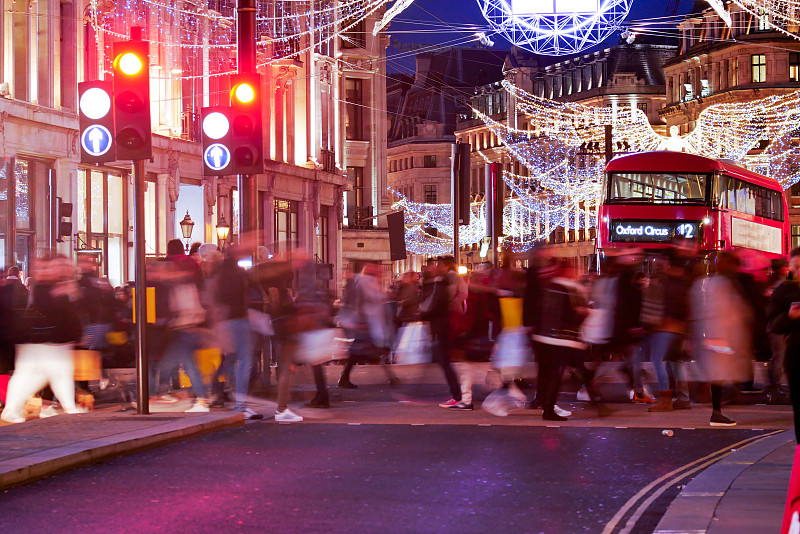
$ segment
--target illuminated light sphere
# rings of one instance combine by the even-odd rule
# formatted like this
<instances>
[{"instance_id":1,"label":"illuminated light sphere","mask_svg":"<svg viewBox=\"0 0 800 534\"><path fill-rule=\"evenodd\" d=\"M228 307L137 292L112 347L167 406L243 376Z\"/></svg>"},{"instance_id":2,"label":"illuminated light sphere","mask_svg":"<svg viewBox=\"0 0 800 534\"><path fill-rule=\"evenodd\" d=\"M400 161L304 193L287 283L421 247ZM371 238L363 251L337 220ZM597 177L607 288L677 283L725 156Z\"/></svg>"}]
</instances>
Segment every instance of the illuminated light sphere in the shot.
<instances>
[{"instance_id":1,"label":"illuminated light sphere","mask_svg":"<svg viewBox=\"0 0 800 534\"><path fill-rule=\"evenodd\" d=\"M220 139L226 135L230 128L229 121L225 114L218 112L211 112L203 119L202 126L203 131L210 139Z\"/></svg>"},{"instance_id":2,"label":"illuminated light sphere","mask_svg":"<svg viewBox=\"0 0 800 534\"><path fill-rule=\"evenodd\" d=\"M127 52L119 59L119 67L122 72L128 75L134 75L138 73L142 70L143 66L142 60L135 54L131 52Z\"/></svg>"},{"instance_id":3,"label":"illuminated light sphere","mask_svg":"<svg viewBox=\"0 0 800 534\"><path fill-rule=\"evenodd\" d=\"M94 87L87 90L80 96L79 107L81 111L88 119L96 120L106 116L111 108L111 99L108 92L98 87Z\"/></svg>"},{"instance_id":4,"label":"illuminated light sphere","mask_svg":"<svg viewBox=\"0 0 800 534\"><path fill-rule=\"evenodd\" d=\"M242 83L236 87L234 93L236 99L240 102L244 103L248 103L254 100L255 96L255 92L252 86L246 83Z\"/></svg>"},{"instance_id":5,"label":"illuminated light sphere","mask_svg":"<svg viewBox=\"0 0 800 534\"><path fill-rule=\"evenodd\" d=\"M555 56L578 53L603 41L613 32L619 29L630 9L633 0L477 0L484 16L494 30L515 45L538 54Z\"/></svg>"}]
</instances>

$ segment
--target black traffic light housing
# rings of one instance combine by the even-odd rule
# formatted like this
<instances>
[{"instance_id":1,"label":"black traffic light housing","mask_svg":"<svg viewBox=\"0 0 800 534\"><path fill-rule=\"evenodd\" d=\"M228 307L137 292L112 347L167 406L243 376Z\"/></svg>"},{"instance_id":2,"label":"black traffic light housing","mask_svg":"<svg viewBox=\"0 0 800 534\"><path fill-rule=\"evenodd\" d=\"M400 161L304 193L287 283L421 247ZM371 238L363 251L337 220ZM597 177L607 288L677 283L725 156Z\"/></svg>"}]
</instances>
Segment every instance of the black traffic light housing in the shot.
<instances>
[{"instance_id":1,"label":"black traffic light housing","mask_svg":"<svg viewBox=\"0 0 800 534\"><path fill-rule=\"evenodd\" d=\"M101 163L114 161L117 159L114 138L114 109L113 86L111 81L106 80L80 82L78 86L79 94L79 139L81 155L81 163Z\"/></svg>"},{"instance_id":2,"label":"black traffic light housing","mask_svg":"<svg viewBox=\"0 0 800 534\"><path fill-rule=\"evenodd\" d=\"M113 43L114 104L115 140L118 160L143 160L152 158L152 143L150 114L149 41L132 40Z\"/></svg>"},{"instance_id":3,"label":"black traffic light housing","mask_svg":"<svg viewBox=\"0 0 800 534\"><path fill-rule=\"evenodd\" d=\"M62 202L61 198L57 196L57 207L59 220L56 242L64 242L64 238L72 235L72 221L66 220L72 218L73 207L72 203L68 203Z\"/></svg>"},{"instance_id":4,"label":"black traffic light housing","mask_svg":"<svg viewBox=\"0 0 800 534\"><path fill-rule=\"evenodd\" d=\"M230 139L232 154L231 167L226 174L240 174L247 175L263 173L263 137L261 91L261 77L257 74L237 74L232 76L231 91L231 113L230 118L231 132Z\"/></svg>"},{"instance_id":5,"label":"black traffic light housing","mask_svg":"<svg viewBox=\"0 0 800 534\"><path fill-rule=\"evenodd\" d=\"M205 176L220 176L233 174L232 165L233 148L231 142L231 106L213 106L201 108L201 122L203 157L203 171Z\"/></svg>"}]
</instances>

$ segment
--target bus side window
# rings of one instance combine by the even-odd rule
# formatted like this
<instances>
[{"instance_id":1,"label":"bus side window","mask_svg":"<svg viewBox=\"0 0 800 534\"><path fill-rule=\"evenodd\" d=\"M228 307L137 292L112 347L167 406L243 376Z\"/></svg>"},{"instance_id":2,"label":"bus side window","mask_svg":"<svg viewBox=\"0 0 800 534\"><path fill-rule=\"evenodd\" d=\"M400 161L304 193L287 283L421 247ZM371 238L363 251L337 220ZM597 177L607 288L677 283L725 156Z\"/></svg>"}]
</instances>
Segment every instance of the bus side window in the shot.
<instances>
[{"instance_id":1,"label":"bus side window","mask_svg":"<svg viewBox=\"0 0 800 534\"><path fill-rule=\"evenodd\" d=\"M727 177L721 174L715 175L713 195L713 204L718 207L723 208L727 208L727 194L726 190L727 182Z\"/></svg>"},{"instance_id":2,"label":"bus side window","mask_svg":"<svg viewBox=\"0 0 800 534\"><path fill-rule=\"evenodd\" d=\"M727 178L725 193L726 199L726 207L731 210L737 210L736 197L736 184L737 180L732 178Z\"/></svg>"}]
</instances>

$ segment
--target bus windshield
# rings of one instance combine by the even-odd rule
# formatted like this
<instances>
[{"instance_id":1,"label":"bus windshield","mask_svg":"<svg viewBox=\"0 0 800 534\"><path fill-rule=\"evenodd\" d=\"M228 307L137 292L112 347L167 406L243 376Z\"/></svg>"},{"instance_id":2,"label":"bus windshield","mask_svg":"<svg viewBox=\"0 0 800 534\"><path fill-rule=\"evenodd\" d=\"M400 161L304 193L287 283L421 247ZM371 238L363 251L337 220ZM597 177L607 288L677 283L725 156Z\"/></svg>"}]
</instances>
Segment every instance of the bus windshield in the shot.
<instances>
[{"instance_id":1,"label":"bus windshield","mask_svg":"<svg viewBox=\"0 0 800 534\"><path fill-rule=\"evenodd\" d=\"M607 202L630 202L664 204L687 203L701 203L706 201L706 185L708 178L708 174L676 173L612 173L609 180L610 184L607 193Z\"/></svg>"}]
</instances>

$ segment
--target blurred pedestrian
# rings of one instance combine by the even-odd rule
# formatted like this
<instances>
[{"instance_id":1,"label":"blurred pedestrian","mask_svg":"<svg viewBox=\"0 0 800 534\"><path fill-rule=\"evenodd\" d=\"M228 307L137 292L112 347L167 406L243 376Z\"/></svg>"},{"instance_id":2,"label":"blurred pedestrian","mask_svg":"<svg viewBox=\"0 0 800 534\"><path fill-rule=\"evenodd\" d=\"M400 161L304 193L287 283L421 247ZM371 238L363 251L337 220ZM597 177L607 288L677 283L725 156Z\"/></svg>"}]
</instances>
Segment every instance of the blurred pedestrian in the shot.
<instances>
[{"instance_id":1,"label":"blurred pedestrian","mask_svg":"<svg viewBox=\"0 0 800 534\"><path fill-rule=\"evenodd\" d=\"M790 396L793 410L796 441L800 445L800 246L790 252L789 268L791 276L775 288L768 303L767 317L769 331L773 334L784 337L785 343L784 368L788 379Z\"/></svg>"},{"instance_id":2,"label":"blurred pedestrian","mask_svg":"<svg viewBox=\"0 0 800 534\"><path fill-rule=\"evenodd\" d=\"M682 359L682 348L686 337L689 308L688 294L692 280L684 258L676 247L667 250L664 258L656 263L655 272L648 287L643 291L642 318L649 331L650 358L655 370L659 386L659 402L649 407L648 411L654 412L671 411L675 409L687 409L691 407L684 363ZM672 375L676 390L670 387L670 375ZM673 401L673 394L678 396Z\"/></svg>"},{"instance_id":3,"label":"blurred pedestrian","mask_svg":"<svg viewBox=\"0 0 800 534\"><path fill-rule=\"evenodd\" d=\"M195 351L203 348L204 336L201 327L206 323L206 311L201 302L200 295L200 286L202 282L202 274L199 265L185 253L180 240L174 239L167 243L166 270L163 274L164 288L168 293L169 319L167 323L168 332L162 359L159 366L159 374L163 377L170 377L181 366L191 383L191 389L195 396L194 404L186 412L210 412L209 394L195 361Z\"/></svg>"},{"instance_id":4,"label":"blurred pedestrian","mask_svg":"<svg viewBox=\"0 0 800 534\"><path fill-rule=\"evenodd\" d=\"M5 279L0 286L0 405L5 404L8 385L15 358L15 350L14 328L15 319L27 308L29 291L22 283L19 277L20 273L18 266L12 266L7 270Z\"/></svg>"},{"instance_id":5,"label":"blurred pedestrian","mask_svg":"<svg viewBox=\"0 0 800 534\"><path fill-rule=\"evenodd\" d=\"M81 323L74 303L78 298L78 290L75 278L75 267L70 260L62 256L38 258L33 265L36 283L32 286L28 308L16 319L17 354L14 374L9 382L6 403L0 418L5 422L20 423L25 421L23 410L28 399L48 384L65 412L71 414L84 412L75 403L73 347L81 338Z\"/></svg>"},{"instance_id":6,"label":"blurred pedestrian","mask_svg":"<svg viewBox=\"0 0 800 534\"><path fill-rule=\"evenodd\" d=\"M770 404L778 404L788 402L788 392L783 388L782 381L784 370L784 362L786 347L785 336L769 331L769 338L771 350L771 357L768 366L768 381L767 396ZM776 288L789 278L790 274L789 262L784 259L776 259L771 261L771 267L767 285L766 296L769 302Z\"/></svg>"},{"instance_id":7,"label":"blurred pedestrian","mask_svg":"<svg viewBox=\"0 0 800 534\"><path fill-rule=\"evenodd\" d=\"M734 426L737 422L722 414L721 408L722 390L724 384L745 381L752 371L751 343L752 339L752 312L738 285L738 271L740 263L736 255L728 251L718 253L715 262L715 273L695 281L690 288L690 315L693 325L695 354L705 379L710 385L712 405L711 426Z\"/></svg>"},{"instance_id":8,"label":"blurred pedestrian","mask_svg":"<svg viewBox=\"0 0 800 534\"><path fill-rule=\"evenodd\" d=\"M350 375L354 366L358 363L374 360L379 361L391 386L399 382L389 366L384 360L392 344L392 319L387 315L386 298L381 282L382 272L379 264L367 263L346 290L343 307L340 316L344 322L342 325L354 339L349 350L349 355L339 380L338 388L357 389L356 385L351 382Z\"/></svg>"},{"instance_id":9,"label":"blurred pedestrian","mask_svg":"<svg viewBox=\"0 0 800 534\"><path fill-rule=\"evenodd\" d=\"M253 338L249 321L247 295L249 288L249 279L246 271L237 262L246 255L239 247L228 247L221 263L214 290L214 304L217 308L217 331L226 341L223 356L223 363L227 380L234 385L235 397L234 410L243 413L246 419L253 420L262 419L263 415L248 408L247 403L253 360Z\"/></svg>"},{"instance_id":10,"label":"blurred pedestrian","mask_svg":"<svg viewBox=\"0 0 800 534\"><path fill-rule=\"evenodd\" d=\"M402 275L397 292L397 322L399 327L404 324L418 319L419 311L420 290L419 283L419 275L415 272L407 272Z\"/></svg>"},{"instance_id":11,"label":"blurred pedestrian","mask_svg":"<svg viewBox=\"0 0 800 534\"><path fill-rule=\"evenodd\" d=\"M420 313L421 319L429 323L432 343L432 361L442 368L452 398L438 405L443 408L468 409L462 402L462 394L458 378L452 366L449 353L450 341L449 328L450 324L449 316L451 297L449 287L449 279L439 267L435 259L429 258L423 271L420 301Z\"/></svg>"}]
</instances>

